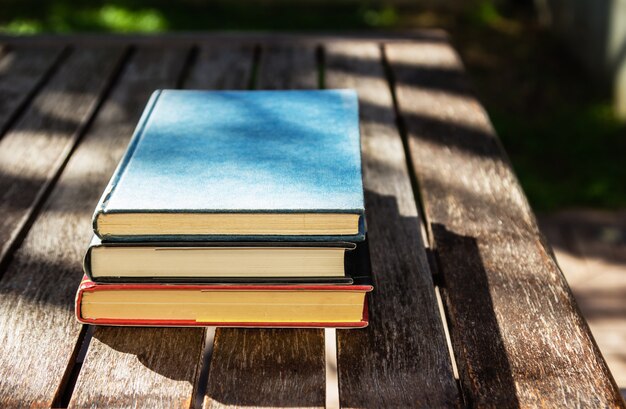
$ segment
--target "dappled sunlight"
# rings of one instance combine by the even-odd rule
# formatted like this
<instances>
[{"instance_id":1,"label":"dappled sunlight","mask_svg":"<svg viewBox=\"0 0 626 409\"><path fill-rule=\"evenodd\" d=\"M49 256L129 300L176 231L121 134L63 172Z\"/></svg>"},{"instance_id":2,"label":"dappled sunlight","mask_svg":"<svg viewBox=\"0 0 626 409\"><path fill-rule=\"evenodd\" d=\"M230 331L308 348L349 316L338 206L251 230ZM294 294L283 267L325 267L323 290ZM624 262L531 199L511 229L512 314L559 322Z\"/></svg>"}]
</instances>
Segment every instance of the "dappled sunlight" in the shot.
<instances>
[{"instance_id":1,"label":"dappled sunlight","mask_svg":"<svg viewBox=\"0 0 626 409\"><path fill-rule=\"evenodd\" d=\"M66 140L70 139L67 134L61 131L43 130L39 132L25 131L15 131L10 135L0 140L0 173L9 177L14 176L18 176L21 178L28 178L43 177L48 174L49 169L36 166L36 164L52 159L53 161L55 154L48 149L50 143L50 139Z\"/></svg>"},{"instance_id":2,"label":"dappled sunlight","mask_svg":"<svg viewBox=\"0 0 626 409\"><path fill-rule=\"evenodd\" d=\"M328 44L325 48L325 58L327 65L325 74L329 87L353 88L357 90L359 99L361 118L377 122L387 120L392 121L395 116L391 93L385 77L381 60L381 48L375 44L342 42ZM378 115L368 115L371 108L383 111Z\"/></svg>"},{"instance_id":3,"label":"dappled sunlight","mask_svg":"<svg viewBox=\"0 0 626 409\"><path fill-rule=\"evenodd\" d=\"M396 197L399 215L403 217L415 217L417 213L415 202L411 193L411 187L409 182L406 164L402 144L398 135L394 133L390 126L380 130L382 124L372 129L370 134L363 137L363 149L368 153L364 158L364 188L378 195ZM388 183L389 180L395 180L399 183Z\"/></svg>"},{"instance_id":4,"label":"dappled sunlight","mask_svg":"<svg viewBox=\"0 0 626 409\"><path fill-rule=\"evenodd\" d=\"M325 51L327 55L331 55L335 58L345 58L362 62L372 62L378 65L380 64L380 55L379 46L374 43L365 43L362 41L354 41L347 40L343 41L331 42L325 44ZM351 76L355 76L358 78L360 72L351 72Z\"/></svg>"},{"instance_id":5,"label":"dappled sunlight","mask_svg":"<svg viewBox=\"0 0 626 409\"><path fill-rule=\"evenodd\" d=\"M57 384L50 385L49 378L61 379L68 364L81 327L74 318L73 307L74 284L70 287L58 285L48 289L44 282L62 282L60 271L68 272L68 267L50 257L25 259L22 253L16 255L15 270L7 272L0 285L0 342L2 346L0 357L0 373L3 389L11 388L16 407L22 407L31 401L36 406L50 406L43 401L54 395ZM33 275L30 280L7 281L6 279L17 274L24 274L42 266L45 272ZM21 357L18 366L15 361L16 357ZM75 277L80 277L80 271L75 271Z\"/></svg>"},{"instance_id":6,"label":"dappled sunlight","mask_svg":"<svg viewBox=\"0 0 626 409\"><path fill-rule=\"evenodd\" d=\"M405 98L411 99L414 102L409 110L400 102L400 109L408 116L416 115L428 122L437 121L444 122L451 128L457 126L466 128L471 131L478 132L490 132L493 130L492 125L488 122L485 111L476 99L472 97L457 95L445 90L430 90L419 87L408 86L404 87L400 93L405 94ZM481 118L477 113L483 114L484 118Z\"/></svg>"},{"instance_id":7,"label":"dappled sunlight","mask_svg":"<svg viewBox=\"0 0 626 409\"><path fill-rule=\"evenodd\" d=\"M456 161L457 155L450 154L450 158L443 157L436 165L422 159L430 156L426 148L427 142L421 142L420 146L423 156L414 160L420 162L420 184L424 190L435 192L447 192L450 199L445 207L432 208L432 212L444 212L455 220L468 231L476 229L485 232L506 231L520 226L521 222L526 226L533 226L533 221L528 213L528 204L523 193L519 188L515 176L509 172L503 172L502 168L494 166L488 159L473 157L471 161ZM463 203L452 200L455 197L464 197ZM444 173L455 176L446 178L441 177L442 168ZM481 177L476 177L476 167L480 169ZM441 149L437 154L442 155Z\"/></svg>"},{"instance_id":8,"label":"dappled sunlight","mask_svg":"<svg viewBox=\"0 0 626 409\"><path fill-rule=\"evenodd\" d=\"M458 94L446 89L431 89L402 82L402 87L396 89L399 101L399 107L403 115L407 116L409 121L414 117L416 122L433 123L445 124L448 129L459 127L471 133L493 132L493 127L489 121L486 113L478 101L471 95ZM411 101L410 107L402 101Z\"/></svg>"},{"instance_id":9,"label":"dappled sunlight","mask_svg":"<svg viewBox=\"0 0 626 409\"><path fill-rule=\"evenodd\" d=\"M46 89L40 93L38 97L32 102L31 107L39 112L42 117L46 118L50 121L55 121L60 123L64 123L68 126L77 126L80 122L81 117L80 115L81 111L75 110L72 101L78 100L85 101L89 101L94 105L98 92L84 92L67 89L62 89L58 90L52 89Z\"/></svg>"},{"instance_id":10,"label":"dappled sunlight","mask_svg":"<svg viewBox=\"0 0 626 409\"><path fill-rule=\"evenodd\" d=\"M106 205L112 208L163 210L171 208L184 209L224 209L273 210L285 208L292 210L320 209L328 211L352 209L359 201L360 189L360 164L355 153L358 149L358 136L341 115L356 115L356 100L335 92L314 93L294 91L280 94L267 91L267 99L263 91L252 94L225 91L206 98L203 93L193 92L184 95L185 101L175 113L169 110L170 104L176 104L182 96L175 92L161 94L163 103L155 105L153 115L158 118L158 126L172 131L151 134L156 143L152 145L145 139L138 139L137 147L116 187L116 194L111 196ZM194 116L215 113L211 123L200 130L184 126L194 123ZM185 168L180 166L182 157L196 157L202 151L215 153L194 161L187 161ZM161 146L170 146L168 155ZM300 140L310 140L311 144L301 144ZM334 196L333 200L327 199L330 191ZM177 182L186 179L184 186ZM209 133L211 138L201 137Z\"/></svg>"},{"instance_id":11,"label":"dappled sunlight","mask_svg":"<svg viewBox=\"0 0 626 409\"><path fill-rule=\"evenodd\" d=\"M104 187L123 151L152 87L172 84L173 73L180 64L181 52L156 50L146 53L139 51L136 55L139 62L147 53L152 58L151 65L130 63L129 72L144 72L126 81L110 96L85 136L74 151L69 150L71 144L63 144L61 152L67 155L73 153L65 165L67 158L51 149L52 140L37 152L37 159L46 157L49 152L54 152L52 172L63 169L57 181L52 174L45 174L43 179L28 179L23 173L6 179L18 189L33 185L37 188L51 180L55 183L50 195L37 199L45 201L32 225L27 225L24 238L19 238L19 247L7 264L0 285L0 336L8 334L0 360L0 371L11 368L10 373L0 373L5 381L1 386L12 385L16 388L15 398L20 407L33 401L39 406L49 407L66 371L73 369L72 354L76 346L81 327L74 317L75 292L82 276L82 257L92 235L91 215ZM23 148L33 148L23 135L18 121L14 138L8 133L0 143L5 145L9 139ZM85 105L93 101L80 101L86 95L70 93L71 97L76 99L73 110L78 118L85 113ZM58 119L43 120L40 133L45 134ZM196 357L189 355L190 364L184 366L186 371L193 371ZM31 199L24 204L11 200L9 206L33 206ZM19 365L16 369L13 365L17 359ZM152 385L143 389L148 393ZM28 156L24 162L35 159ZM145 77L149 85L142 83ZM58 93L54 99L62 99ZM44 115L35 110L39 117Z\"/></svg>"},{"instance_id":12,"label":"dappled sunlight","mask_svg":"<svg viewBox=\"0 0 626 409\"><path fill-rule=\"evenodd\" d=\"M485 111L471 93L467 92L467 81L461 77L456 82L446 83L440 90L434 89L445 82L445 77L432 78L428 87L421 86L421 75L429 75L420 71L420 64L430 64L430 57L446 66L448 71L462 68L457 56L449 45L419 42L413 49L401 43L385 45L385 53L393 75L400 116L405 123L411 160L418 173L420 185L423 191L442 196L439 200L446 200L447 206L429 207L429 194L425 198L425 205L432 214L445 215L444 219L452 220L464 229L457 234L496 233L519 228L534 231L534 224L528 203L514 173L502 158L500 146Z\"/></svg>"},{"instance_id":13,"label":"dappled sunlight","mask_svg":"<svg viewBox=\"0 0 626 409\"><path fill-rule=\"evenodd\" d=\"M458 55L454 49L445 42L419 41L420 42L386 44L385 48L387 55L394 63L407 65L419 70L425 68L450 71L462 73L463 69Z\"/></svg>"},{"instance_id":14,"label":"dappled sunlight","mask_svg":"<svg viewBox=\"0 0 626 409\"><path fill-rule=\"evenodd\" d=\"M67 388L73 406L87 406L90 402L120 406L143 397L146 406L178 404L190 407L199 395L207 406L305 406L324 398L324 380L335 405L340 386L345 407L365 395L376 403L420 399L436 407L439 396L452 406L460 403L434 295L435 284L440 287L449 320L462 386L477 405L495 397L482 395L490 388L512 403L529 403L545 382L561 385L538 399L569 399L572 386L581 383L581 396L605 396L590 391L607 380L602 365L550 251L538 233L533 214L484 111L465 82L458 56L439 36L425 37L409 44L391 41L383 47L374 41L322 41L321 53L296 41L285 49L266 47L264 40L249 37L245 53L229 42L231 57L222 58L223 49L202 43L199 48L166 49L140 47L127 55L122 72L102 94L43 86L30 108L38 121L16 121L0 143L0 178L8 183L4 195L26 188L35 191L50 182L46 195L24 201L8 200L8 210L23 210L38 200L30 224L26 224L0 281L0 343L6 346L0 359L2 389L16 388L24 401L53 396L65 373L73 372L77 383ZM71 354L79 345L81 326L73 318L74 291L80 279L82 255L92 235L91 212L123 152L151 89L184 86L186 78L190 84L247 84L260 87L315 86L318 81L326 88L356 88L359 94L365 196L376 291L370 301L370 328L339 333L336 345L329 339L325 362L321 330L259 330L221 329L203 357L203 329L98 327L85 344L86 359L77 364ZM585 231L614 247L606 252L596 244L572 250L571 243L555 245L557 259L569 280L568 265L576 264L572 288L620 385L625 385L616 359L626 366L626 357L620 348L626 341L622 233L602 226ZM280 154L268 144L252 155L221 158L234 170L255 179L302 186L314 194L321 177L336 179L347 159L341 154L315 164L331 171L305 178L279 180L277 168L254 173L255 160L273 163ZM243 114L290 128L290 133L315 138L328 132L328 124L309 124L290 115L269 116L270 109L242 107ZM85 122L87 107L95 106L100 94L105 100L93 122ZM243 132L225 116L224 138ZM429 223L431 249L425 250L421 231L423 221ZM165 167L169 164L147 157L143 166ZM253 80L235 82L232 77L250 74ZM313 58L303 62L289 47ZM427 219L418 219L418 205L423 204ZM180 112L168 118L179 127ZM19 359L20 371L6 372ZM11 156L17 146L26 154ZM29 167L44 159L50 165ZM254 187L248 192L260 194L262 188ZM189 170L202 177L204 169ZM338 348L338 362L330 356ZM203 367L208 377L197 377ZM393 90L400 106L396 111Z\"/></svg>"},{"instance_id":15,"label":"dappled sunlight","mask_svg":"<svg viewBox=\"0 0 626 409\"><path fill-rule=\"evenodd\" d=\"M455 134L458 138L476 136L493 139L494 130L484 109L470 90L466 78L461 75L450 77L449 73L462 72L462 64L451 46L447 44L435 44L419 41L414 47L402 44L389 44L385 46L385 55L392 69L396 84L395 89L398 96L398 102L400 111L407 121L415 125L417 131L434 131L438 129L444 130L439 138L432 136L434 140L446 141L445 132ZM442 71L437 65L438 60L445 67ZM425 70L421 68L425 65L434 64ZM441 75L442 72L449 75Z\"/></svg>"},{"instance_id":16,"label":"dappled sunlight","mask_svg":"<svg viewBox=\"0 0 626 409\"><path fill-rule=\"evenodd\" d=\"M365 111L366 113L371 110L378 111L387 111L383 115L393 119L394 115L391 95L389 91L381 94L382 85L386 86L386 82L378 80L373 80L377 82L379 86L373 90L368 87L368 88L359 89L359 102L361 106L361 111ZM372 82L367 75L358 75L354 74L353 78L355 85L362 81ZM363 115L364 123L376 123L380 122L380 118L373 119L368 119L367 115Z\"/></svg>"},{"instance_id":17,"label":"dappled sunlight","mask_svg":"<svg viewBox=\"0 0 626 409\"><path fill-rule=\"evenodd\" d=\"M0 75L4 75L8 72L9 72L17 57L16 57L15 53L9 53L5 55L4 51L0 45L0 56L2 56L2 58L0 58Z\"/></svg>"},{"instance_id":18,"label":"dappled sunlight","mask_svg":"<svg viewBox=\"0 0 626 409\"><path fill-rule=\"evenodd\" d=\"M417 212L409 177L404 149L397 126L391 91L387 82L381 60L381 50L376 44L368 43L337 42L328 44L325 48L326 74L327 87L355 88L359 96L359 107L361 122L361 139L363 155L363 169L364 187L369 194L396 198L398 211L401 217L415 217Z\"/></svg>"}]
</instances>

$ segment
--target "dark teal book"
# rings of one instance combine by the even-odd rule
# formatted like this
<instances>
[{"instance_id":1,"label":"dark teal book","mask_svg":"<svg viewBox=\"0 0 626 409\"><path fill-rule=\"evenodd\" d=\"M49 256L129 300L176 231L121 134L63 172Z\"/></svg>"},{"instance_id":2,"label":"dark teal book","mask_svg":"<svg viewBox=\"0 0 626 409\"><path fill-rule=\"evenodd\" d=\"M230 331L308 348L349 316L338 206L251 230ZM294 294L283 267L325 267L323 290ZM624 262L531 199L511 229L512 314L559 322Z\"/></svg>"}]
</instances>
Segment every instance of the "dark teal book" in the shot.
<instances>
[{"instance_id":1,"label":"dark teal book","mask_svg":"<svg viewBox=\"0 0 626 409\"><path fill-rule=\"evenodd\" d=\"M287 91L200 91L160 90L153 94L132 137L127 150L97 206L93 220L95 233L104 240L131 241L242 240L258 241L362 241L365 234L357 94L351 90Z\"/></svg>"}]
</instances>

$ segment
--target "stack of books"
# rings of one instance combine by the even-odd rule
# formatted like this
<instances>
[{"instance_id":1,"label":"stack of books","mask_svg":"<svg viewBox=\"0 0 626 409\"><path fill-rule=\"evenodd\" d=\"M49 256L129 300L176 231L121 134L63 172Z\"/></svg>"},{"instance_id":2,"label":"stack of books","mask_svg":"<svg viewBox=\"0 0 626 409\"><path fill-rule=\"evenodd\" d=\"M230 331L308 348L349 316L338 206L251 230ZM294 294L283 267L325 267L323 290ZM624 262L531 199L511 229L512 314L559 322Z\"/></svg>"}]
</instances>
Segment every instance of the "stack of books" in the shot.
<instances>
[{"instance_id":1,"label":"stack of books","mask_svg":"<svg viewBox=\"0 0 626 409\"><path fill-rule=\"evenodd\" d=\"M366 293L371 291L369 253L366 241L357 97L352 90L296 91L199 91L159 90L152 95L124 155L94 212L93 228L95 234L84 259L85 276L76 295L76 312L79 322L106 325L302 327L362 327L368 325Z\"/></svg>"}]
</instances>

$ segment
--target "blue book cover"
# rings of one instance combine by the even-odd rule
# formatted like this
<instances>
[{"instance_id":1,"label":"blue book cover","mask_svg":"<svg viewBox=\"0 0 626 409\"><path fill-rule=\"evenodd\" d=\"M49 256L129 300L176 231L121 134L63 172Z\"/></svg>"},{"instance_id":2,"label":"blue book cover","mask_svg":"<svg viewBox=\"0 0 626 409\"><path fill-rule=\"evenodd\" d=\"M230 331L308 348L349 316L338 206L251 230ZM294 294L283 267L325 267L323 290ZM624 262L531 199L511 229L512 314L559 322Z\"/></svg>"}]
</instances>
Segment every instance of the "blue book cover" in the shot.
<instances>
[{"instance_id":1,"label":"blue book cover","mask_svg":"<svg viewBox=\"0 0 626 409\"><path fill-rule=\"evenodd\" d=\"M353 90L275 91L206 91L160 90L153 94L132 137L127 150L97 206L94 216L94 231L105 240L249 240L363 241L365 233L363 193L357 95Z\"/></svg>"}]
</instances>

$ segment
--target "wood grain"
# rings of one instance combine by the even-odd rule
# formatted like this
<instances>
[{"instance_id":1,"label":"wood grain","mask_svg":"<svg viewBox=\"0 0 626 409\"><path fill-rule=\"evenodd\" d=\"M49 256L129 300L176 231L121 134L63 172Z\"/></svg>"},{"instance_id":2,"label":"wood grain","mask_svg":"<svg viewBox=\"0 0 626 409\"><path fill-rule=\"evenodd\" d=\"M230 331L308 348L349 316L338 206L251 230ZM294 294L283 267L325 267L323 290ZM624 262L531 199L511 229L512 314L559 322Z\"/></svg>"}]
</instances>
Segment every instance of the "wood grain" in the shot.
<instances>
[{"instance_id":1,"label":"wood grain","mask_svg":"<svg viewBox=\"0 0 626 409\"><path fill-rule=\"evenodd\" d=\"M72 53L46 85L33 100L26 111L0 141L0 212L3 216L0 220L0 275L6 262L7 257L20 238L34 214L46 191L51 185L78 141L87 122L96 110L99 99L111 80L115 69L122 56L123 47L107 48L91 48Z\"/></svg>"},{"instance_id":2,"label":"wood grain","mask_svg":"<svg viewBox=\"0 0 626 409\"><path fill-rule=\"evenodd\" d=\"M218 408L245 407L250 408L285 407L323 407L325 399L324 391L325 383L324 372L325 368L323 331L319 330L257 329L217 329L215 337L214 348L209 375L209 383L203 407Z\"/></svg>"},{"instance_id":3,"label":"wood grain","mask_svg":"<svg viewBox=\"0 0 626 409\"><path fill-rule=\"evenodd\" d=\"M209 373L207 391L203 406L207 408L246 407L323 407L325 400L325 380L324 339L322 330L290 329L217 329ZM259 89L317 88L317 67L313 48L273 47L262 52L257 84ZM292 67L296 68L291 75L286 75Z\"/></svg>"},{"instance_id":4,"label":"wood grain","mask_svg":"<svg viewBox=\"0 0 626 409\"><path fill-rule=\"evenodd\" d=\"M420 222L408 173L402 140L395 123L395 115L391 92L384 75L380 49L376 44L337 43L325 46L325 78L327 88L355 88L359 95L366 213L375 289L370 298L370 326L363 330L338 332L339 389L341 405L347 407L455 407L461 404L453 374L440 316L437 307L432 278L420 232Z\"/></svg>"},{"instance_id":5,"label":"wood grain","mask_svg":"<svg viewBox=\"0 0 626 409\"><path fill-rule=\"evenodd\" d=\"M310 45L271 44L264 47L260 57L257 89L287 89L291 88L300 89L315 89L319 87L316 53L315 47Z\"/></svg>"},{"instance_id":6,"label":"wood grain","mask_svg":"<svg viewBox=\"0 0 626 409\"><path fill-rule=\"evenodd\" d=\"M183 83L183 88L196 89L233 90L238 90L245 89L250 81L253 66L254 46L251 44L226 44L221 46L217 45L205 46L201 46L195 63Z\"/></svg>"},{"instance_id":7,"label":"wood grain","mask_svg":"<svg viewBox=\"0 0 626 409\"><path fill-rule=\"evenodd\" d=\"M76 234L72 207L80 193L89 190L88 181L75 178L66 182L55 190L56 194L15 255L0 283L0 343L2 347L0 358L0 407L47 407L52 403L74 349L80 329L74 318L72 305L77 281L81 275L81 252L90 233ZM122 51L118 48L112 49L89 49L70 58L33 102L29 111L0 143L1 182L3 194L2 209L3 249L8 248L7 242L13 239L14 233L6 228L20 226L40 189L75 139L74 132L86 119Z\"/></svg>"},{"instance_id":8,"label":"wood grain","mask_svg":"<svg viewBox=\"0 0 626 409\"><path fill-rule=\"evenodd\" d=\"M80 328L73 318L72 305L76 283L81 277L80 255L67 248L79 237L72 233L71 208L60 209L50 204L45 215L26 238L22 246L6 269L6 274L0 282L0 342L2 346L0 357L0 406L17 407L29 406L38 407L49 406L54 399L73 351ZM87 119L121 55L121 48L87 49L68 60L32 103L29 110L0 143L1 184L3 193L2 210L2 247L5 252L17 230L32 209L42 187L60 167L59 162L76 140L76 131ZM80 190L84 181L73 179L72 184L73 191ZM63 200L72 203L71 191Z\"/></svg>"},{"instance_id":9,"label":"wood grain","mask_svg":"<svg viewBox=\"0 0 626 409\"><path fill-rule=\"evenodd\" d=\"M96 327L70 402L69 407L145 407L156 408L189 407L198 362L202 348L202 329ZM74 154L64 175L67 180L80 180L84 186L89 186L88 192L71 206L75 209L73 224L78 231L74 234L82 240L72 239L70 245L75 253L84 254L88 238L91 234L90 218L99 197L123 153L147 100L154 89L175 87L190 48L165 48L148 47L138 49L126 68L120 81L107 101L79 149ZM72 198L67 194L59 194L59 198Z\"/></svg>"},{"instance_id":10,"label":"wood grain","mask_svg":"<svg viewBox=\"0 0 626 409\"><path fill-rule=\"evenodd\" d=\"M7 47L0 60L0 135L4 134L9 124L27 103L39 86L47 79L48 75L58 61L64 46L36 47L19 47L12 49Z\"/></svg>"},{"instance_id":11,"label":"wood grain","mask_svg":"<svg viewBox=\"0 0 626 409\"><path fill-rule=\"evenodd\" d=\"M411 161L416 172L433 246L436 250L444 282L442 293L450 324L454 349L466 398L471 405L481 407L624 407L617 388L549 248L539 233L533 214L486 114L465 82L459 57L447 43L422 41L411 44L391 44L385 48L396 82L397 100L408 132Z\"/></svg>"},{"instance_id":12,"label":"wood grain","mask_svg":"<svg viewBox=\"0 0 626 409\"><path fill-rule=\"evenodd\" d=\"M121 407L170 408L189 408L191 404L193 387L202 348L202 330L195 328L120 328L118 327L97 327L90 345L87 358L82 368L69 408Z\"/></svg>"}]
</instances>

